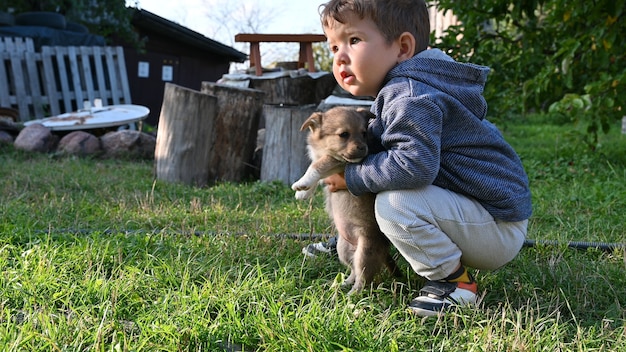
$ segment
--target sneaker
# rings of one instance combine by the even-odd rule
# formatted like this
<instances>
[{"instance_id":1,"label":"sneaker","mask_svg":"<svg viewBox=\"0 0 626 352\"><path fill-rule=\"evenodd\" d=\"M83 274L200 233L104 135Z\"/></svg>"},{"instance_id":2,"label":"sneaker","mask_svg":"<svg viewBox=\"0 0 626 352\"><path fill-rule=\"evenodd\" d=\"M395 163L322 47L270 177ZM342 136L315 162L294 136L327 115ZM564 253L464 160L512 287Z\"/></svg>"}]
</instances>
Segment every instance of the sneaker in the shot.
<instances>
[{"instance_id":1,"label":"sneaker","mask_svg":"<svg viewBox=\"0 0 626 352\"><path fill-rule=\"evenodd\" d=\"M428 281L420 291L420 295L412 300L409 304L409 309L418 316L433 316L444 313L456 307L472 306L476 304L477 294L477 284L473 279L471 283L439 281Z\"/></svg>"},{"instance_id":2,"label":"sneaker","mask_svg":"<svg viewBox=\"0 0 626 352\"><path fill-rule=\"evenodd\" d=\"M321 242L313 243L308 245L302 249L302 253L310 257L315 257L320 254L333 255L337 255L337 251L336 248L337 244L336 237L332 237L326 242Z\"/></svg>"}]
</instances>

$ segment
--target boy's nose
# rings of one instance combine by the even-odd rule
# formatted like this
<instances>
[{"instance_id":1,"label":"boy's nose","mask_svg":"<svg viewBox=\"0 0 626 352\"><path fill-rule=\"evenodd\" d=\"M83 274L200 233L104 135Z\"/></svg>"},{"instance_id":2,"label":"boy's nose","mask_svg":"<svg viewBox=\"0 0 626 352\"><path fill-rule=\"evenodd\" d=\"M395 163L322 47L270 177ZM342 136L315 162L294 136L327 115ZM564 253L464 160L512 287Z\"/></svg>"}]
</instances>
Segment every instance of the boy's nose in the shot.
<instances>
[{"instance_id":1,"label":"boy's nose","mask_svg":"<svg viewBox=\"0 0 626 352\"><path fill-rule=\"evenodd\" d=\"M334 54L335 62L338 65L347 64L350 60L344 49L339 48Z\"/></svg>"},{"instance_id":2,"label":"boy's nose","mask_svg":"<svg viewBox=\"0 0 626 352\"><path fill-rule=\"evenodd\" d=\"M335 63L338 65L346 64L349 63L349 58L347 54L344 51L340 50L334 54Z\"/></svg>"}]
</instances>

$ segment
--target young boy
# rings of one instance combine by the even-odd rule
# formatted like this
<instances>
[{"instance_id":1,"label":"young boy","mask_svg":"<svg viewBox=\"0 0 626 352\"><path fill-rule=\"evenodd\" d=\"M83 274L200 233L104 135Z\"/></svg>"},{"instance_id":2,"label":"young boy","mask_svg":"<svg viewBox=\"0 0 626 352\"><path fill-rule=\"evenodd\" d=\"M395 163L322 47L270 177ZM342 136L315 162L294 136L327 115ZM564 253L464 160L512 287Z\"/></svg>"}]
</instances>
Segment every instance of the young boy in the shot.
<instances>
[{"instance_id":1,"label":"young boy","mask_svg":"<svg viewBox=\"0 0 626 352\"><path fill-rule=\"evenodd\" d=\"M331 176L325 180L330 190L347 189L356 196L369 192L377 193L375 209L376 218L382 231L416 272L428 281L409 305L410 310L421 316L437 315L455 306L467 306L476 304L477 285L465 266L486 270L496 269L512 260L522 247L526 235L527 221L531 214L531 198L527 177L519 158L495 127L485 119L487 106L482 93L489 69L479 65L458 63L438 49L429 49L429 15L424 0L332 0L321 6L321 21L333 55L333 73L340 86L354 95L376 97L371 111L377 116L370 124L368 131L373 140L369 155L359 164L347 164L344 174Z\"/></svg>"}]
</instances>

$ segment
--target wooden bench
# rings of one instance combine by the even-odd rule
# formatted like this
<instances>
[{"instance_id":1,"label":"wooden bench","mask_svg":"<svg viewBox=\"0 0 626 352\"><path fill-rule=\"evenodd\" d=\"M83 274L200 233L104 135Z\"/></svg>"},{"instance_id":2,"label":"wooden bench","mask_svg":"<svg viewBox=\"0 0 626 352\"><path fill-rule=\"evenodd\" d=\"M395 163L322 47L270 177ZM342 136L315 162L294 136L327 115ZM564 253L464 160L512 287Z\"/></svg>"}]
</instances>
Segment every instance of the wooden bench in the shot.
<instances>
[{"instance_id":1,"label":"wooden bench","mask_svg":"<svg viewBox=\"0 0 626 352\"><path fill-rule=\"evenodd\" d=\"M250 43L250 52L249 57L250 63L250 67L255 67L255 72L257 76L262 75L262 70L260 50L260 42L286 42L299 43L300 47L298 63L298 68L304 68L307 64L309 72L315 72L315 67L313 55L312 43L317 42L326 42L326 36L322 34L248 34L242 33L235 36L235 42L246 42Z\"/></svg>"},{"instance_id":2,"label":"wooden bench","mask_svg":"<svg viewBox=\"0 0 626 352\"><path fill-rule=\"evenodd\" d=\"M83 102L87 100L93 103L95 99L101 99L103 105L131 104L130 91L122 47L77 46L43 46L40 52L36 52L27 45L23 46L15 45L15 41L8 45L11 41L4 39L0 52L0 106L18 108L21 122L74 111L83 107Z\"/></svg>"}]
</instances>

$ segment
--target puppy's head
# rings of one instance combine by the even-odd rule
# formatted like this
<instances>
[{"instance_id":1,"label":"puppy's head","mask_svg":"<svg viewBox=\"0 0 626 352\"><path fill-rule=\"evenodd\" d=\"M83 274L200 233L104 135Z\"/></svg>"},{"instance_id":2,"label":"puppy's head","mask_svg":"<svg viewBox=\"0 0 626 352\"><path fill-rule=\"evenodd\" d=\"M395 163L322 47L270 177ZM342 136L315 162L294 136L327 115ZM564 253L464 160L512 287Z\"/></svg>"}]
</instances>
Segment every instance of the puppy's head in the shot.
<instances>
[{"instance_id":1,"label":"puppy's head","mask_svg":"<svg viewBox=\"0 0 626 352\"><path fill-rule=\"evenodd\" d=\"M304 123L301 128L303 132L307 127L310 131L308 139L309 151L311 155L312 159L316 160L323 155L329 155L338 160L353 163L361 161L368 154L367 139L367 128L369 119L375 117L372 113L365 109L361 108L357 109L346 107L336 107L324 112L317 112L311 115Z\"/></svg>"}]
</instances>

